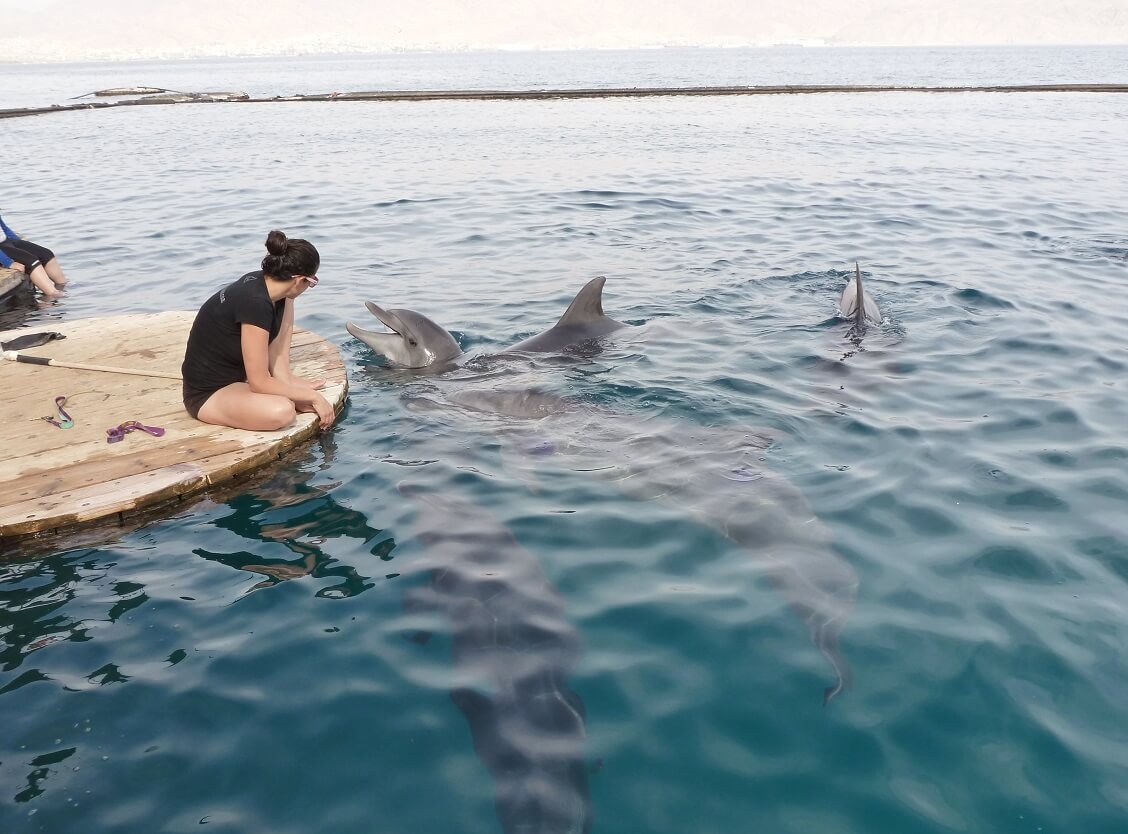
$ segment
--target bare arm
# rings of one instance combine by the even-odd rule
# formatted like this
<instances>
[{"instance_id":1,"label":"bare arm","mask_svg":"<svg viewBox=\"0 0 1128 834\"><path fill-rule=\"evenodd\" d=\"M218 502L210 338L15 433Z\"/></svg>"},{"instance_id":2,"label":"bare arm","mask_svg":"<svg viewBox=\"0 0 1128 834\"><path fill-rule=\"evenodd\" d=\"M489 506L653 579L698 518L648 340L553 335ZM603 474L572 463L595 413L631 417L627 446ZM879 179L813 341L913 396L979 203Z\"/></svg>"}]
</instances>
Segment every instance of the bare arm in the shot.
<instances>
[{"instance_id":1,"label":"bare arm","mask_svg":"<svg viewBox=\"0 0 1128 834\"><path fill-rule=\"evenodd\" d=\"M284 396L299 405L309 405L313 403L316 393L306 386L298 385L274 376L271 372L271 357L268 331L255 325L243 323L241 327L241 349L249 387L253 392Z\"/></svg>"}]
</instances>

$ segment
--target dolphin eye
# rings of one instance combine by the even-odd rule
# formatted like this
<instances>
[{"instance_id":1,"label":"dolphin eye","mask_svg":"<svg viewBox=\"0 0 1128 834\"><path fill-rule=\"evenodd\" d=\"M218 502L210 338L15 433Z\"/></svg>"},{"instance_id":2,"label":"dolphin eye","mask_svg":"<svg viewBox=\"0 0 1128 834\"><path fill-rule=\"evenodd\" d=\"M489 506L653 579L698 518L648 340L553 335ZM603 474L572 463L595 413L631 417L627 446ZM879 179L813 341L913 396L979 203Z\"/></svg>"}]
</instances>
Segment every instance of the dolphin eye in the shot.
<instances>
[{"instance_id":1,"label":"dolphin eye","mask_svg":"<svg viewBox=\"0 0 1128 834\"><path fill-rule=\"evenodd\" d=\"M417 346L417 341L414 339L408 339L409 343L412 347Z\"/></svg>"}]
</instances>

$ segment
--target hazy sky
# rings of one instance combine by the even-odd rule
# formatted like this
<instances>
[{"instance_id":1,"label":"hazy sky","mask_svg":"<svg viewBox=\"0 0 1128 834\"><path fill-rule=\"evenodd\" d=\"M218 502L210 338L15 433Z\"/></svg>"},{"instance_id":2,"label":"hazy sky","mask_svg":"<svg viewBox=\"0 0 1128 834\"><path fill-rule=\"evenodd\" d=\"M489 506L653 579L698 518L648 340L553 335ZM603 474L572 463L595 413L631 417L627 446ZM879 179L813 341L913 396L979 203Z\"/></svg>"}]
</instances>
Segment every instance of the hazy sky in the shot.
<instances>
[{"instance_id":1,"label":"hazy sky","mask_svg":"<svg viewBox=\"0 0 1128 834\"><path fill-rule=\"evenodd\" d=\"M169 57L220 54L402 49L642 47L660 45L735 45L789 43L864 44L969 44L1128 43L1128 0L761 0L394 0L103 0L0 0L0 48L8 59L37 61L105 57Z\"/></svg>"}]
</instances>

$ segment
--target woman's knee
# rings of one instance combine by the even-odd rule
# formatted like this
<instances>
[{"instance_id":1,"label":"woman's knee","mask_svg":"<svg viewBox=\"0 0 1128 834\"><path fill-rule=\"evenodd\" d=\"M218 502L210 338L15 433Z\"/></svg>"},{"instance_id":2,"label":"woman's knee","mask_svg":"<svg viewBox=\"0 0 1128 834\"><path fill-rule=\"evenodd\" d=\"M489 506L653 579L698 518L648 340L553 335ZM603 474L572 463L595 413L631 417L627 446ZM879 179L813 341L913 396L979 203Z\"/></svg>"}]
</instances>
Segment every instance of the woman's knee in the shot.
<instances>
[{"instance_id":1,"label":"woman's knee","mask_svg":"<svg viewBox=\"0 0 1128 834\"><path fill-rule=\"evenodd\" d=\"M236 383L212 394L200 408L197 417L203 422L254 431L272 431L288 427L297 416L294 403L284 396L256 394L249 391L246 383Z\"/></svg>"},{"instance_id":2,"label":"woman's knee","mask_svg":"<svg viewBox=\"0 0 1128 834\"><path fill-rule=\"evenodd\" d=\"M277 430L285 428L292 424L296 417L296 410L293 402L283 397L272 397L271 402L263 409L262 416L264 423L270 424L266 430Z\"/></svg>"}]
</instances>

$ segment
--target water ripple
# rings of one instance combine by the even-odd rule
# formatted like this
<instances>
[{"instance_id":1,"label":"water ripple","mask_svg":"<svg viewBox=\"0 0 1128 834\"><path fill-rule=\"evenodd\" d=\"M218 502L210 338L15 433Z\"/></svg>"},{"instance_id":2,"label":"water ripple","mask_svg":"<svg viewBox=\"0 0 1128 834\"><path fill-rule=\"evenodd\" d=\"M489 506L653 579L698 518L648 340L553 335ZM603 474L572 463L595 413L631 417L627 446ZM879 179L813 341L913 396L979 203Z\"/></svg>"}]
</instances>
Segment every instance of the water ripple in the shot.
<instances>
[{"instance_id":1,"label":"water ripple","mask_svg":"<svg viewBox=\"0 0 1128 834\"><path fill-rule=\"evenodd\" d=\"M7 724L0 740L0 826L6 830L174 830L370 831L373 819L395 819L403 831L498 831L495 785L449 692L459 684L451 623L403 607L429 555L397 484L409 476L479 503L535 560L584 646L566 680L586 706L585 764L597 831L1120 831L1123 824L1126 618L1125 323L1124 100L1114 96L898 96L604 101L130 108L15 121L4 129L12 147L35 148L5 191L5 221L57 248L75 283L66 301L0 310L0 327L196 306L218 286L257 264L268 228L309 236L323 252L322 283L299 304L299 321L340 345L351 377L350 407L337 429L262 475L136 528L115 528L95 544L61 543L0 562L0 692ZM441 409L453 391L502 383L534 386L630 425L607 465L635 441L669 441L670 466L651 466L652 491L716 462L718 502L733 491L787 483L859 581L856 605L840 636L854 685L824 708L827 664L769 568L678 503L635 500L597 474L542 466L563 440L530 428L525 446L504 443L507 422ZM420 310L449 328L472 357L457 373L425 377L389 370L342 330L344 320L367 321L363 301ZM592 351L498 366L485 356L554 323L580 285L606 274L605 312L634 326ZM837 315L837 300L857 261L887 320L859 334ZM727 454L734 436L767 438L751 455ZM602 427L564 439L582 448Z\"/></svg>"}]
</instances>

